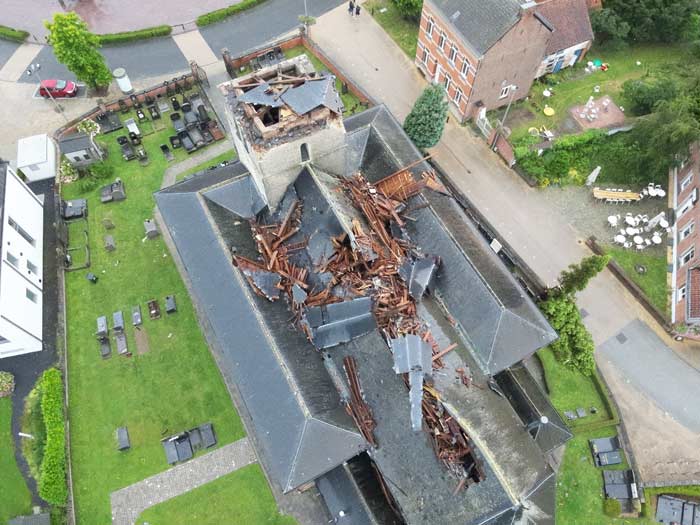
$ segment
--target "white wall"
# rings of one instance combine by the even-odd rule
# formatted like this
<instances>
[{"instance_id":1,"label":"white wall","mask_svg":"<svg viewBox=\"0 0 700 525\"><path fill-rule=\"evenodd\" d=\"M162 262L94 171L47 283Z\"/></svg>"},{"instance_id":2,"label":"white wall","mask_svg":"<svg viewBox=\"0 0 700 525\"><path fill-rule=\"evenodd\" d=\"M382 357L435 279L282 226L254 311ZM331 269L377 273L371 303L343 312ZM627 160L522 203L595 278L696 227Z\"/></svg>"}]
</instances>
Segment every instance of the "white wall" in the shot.
<instances>
[{"instance_id":1,"label":"white wall","mask_svg":"<svg viewBox=\"0 0 700 525\"><path fill-rule=\"evenodd\" d=\"M2 245L0 251L0 335L10 342L0 343L0 357L41 350L42 329L43 253L43 206L40 199L8 168L2 224ZM10 224L11 220L32 238L34 242L29 242ZM28 290L36 296L35 302L28 298Z\"/></svg>"},{"instance_id":2,"label":"white wall","mask_svg":"<svg viewBox=\"0 0 700 525\"><path fill-rule=\"evenodd\" d=\"M575 53L579 49L584 50L582 54L585 57L581 60L585 60L586 51L590 46L592 42L590 41L586 41L568 48L558 53L546 56L540 65L536 74L535 78L538 78L546 74L553 72L552 70L553 66L549 67L547 66L551 59L554 59L554 65L563 57L564 61L560 70L572 66L576 58Z\"/></svg>"},{"instance_id":3,"label":"white wall","mask_svg":"<svg viewBox=\"0 0 700 525\"><path fill-rule=\"evenodd\" d=\"M18 163L17 168L22 170L28 181L32 182L38 180L42 180L56 177L56 147L52 140L44 134L45 141L42 145L46 150L45 162L31 163L27 162L20 165L21 159L18 151ZM22 146L18 145L18 149ZM30 139L35 138L30 136Z\"/></svg>"}]
</instances>

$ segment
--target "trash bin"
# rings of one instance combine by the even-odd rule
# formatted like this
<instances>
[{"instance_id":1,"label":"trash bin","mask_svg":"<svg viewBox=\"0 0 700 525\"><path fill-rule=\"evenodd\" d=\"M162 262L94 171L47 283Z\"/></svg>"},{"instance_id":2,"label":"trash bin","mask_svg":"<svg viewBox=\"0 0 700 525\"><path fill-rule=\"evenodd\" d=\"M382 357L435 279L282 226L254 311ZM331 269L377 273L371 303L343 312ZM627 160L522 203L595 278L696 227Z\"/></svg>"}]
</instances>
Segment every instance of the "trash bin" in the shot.
<instances>
[{"instance_id":1,"label":"trash bin","mask_svg":"<svg viewBox=\"0 0 700 525\"><path fill-rule=\"evenodd\" d=\"M121 91L125 94L132 94L133 90L130 80L124 68L116 68L112 73Z\"/></svg>"}]
</instances>

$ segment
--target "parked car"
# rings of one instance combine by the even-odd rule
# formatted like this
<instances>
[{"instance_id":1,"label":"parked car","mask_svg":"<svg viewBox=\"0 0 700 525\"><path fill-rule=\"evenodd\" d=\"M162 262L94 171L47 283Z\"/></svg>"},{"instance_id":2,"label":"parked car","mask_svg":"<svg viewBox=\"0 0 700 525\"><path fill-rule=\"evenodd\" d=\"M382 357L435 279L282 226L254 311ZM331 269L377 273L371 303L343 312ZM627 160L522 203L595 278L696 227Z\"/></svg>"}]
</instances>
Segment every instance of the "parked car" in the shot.
<instances>
[{"instance_id":1,"label":"parked car","mask_svg":"<svg viewBox=\"0 0 700 525\"><path fill-rule=\"evenodd\" d=\"M46 98L50 95L56 98L76 97L78 90L77 85L73 82L64 80L50 79L48 80L43 80L40 85L39 95Z\"/></svg>"}]
</instances>

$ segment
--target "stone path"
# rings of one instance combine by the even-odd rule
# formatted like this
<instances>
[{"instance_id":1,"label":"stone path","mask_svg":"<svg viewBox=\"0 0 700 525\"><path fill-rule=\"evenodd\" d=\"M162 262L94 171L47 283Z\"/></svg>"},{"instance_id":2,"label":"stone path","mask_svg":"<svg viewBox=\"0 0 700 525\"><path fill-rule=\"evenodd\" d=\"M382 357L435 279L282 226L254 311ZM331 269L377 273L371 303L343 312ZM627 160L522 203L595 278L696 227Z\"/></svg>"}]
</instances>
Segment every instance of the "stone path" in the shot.
<instances>
[{"instance_id":1,"label":"stone path","mask_svg":"<svg viewBox=\"0 0 700 525\"><path fill-rule=\"evenodd\" d=\"M199 31L195 30L173 36L173 39L182 53L188 61L195 61L198 65L203 67L210 64L217 62L217 57L204 39Z\"/></svg>"},{"instance_id":2,"label":"stone path","mask_svg":"<svg viewBox=\"0 0 700 525\"><path fill-rule=\"evenodd\" d=\"M247 438L243 438L235 442L224 446L207 454L194 459L117 491L111 493L112 523L116 525L132 525L143 511L155 505L180 495L257 461L254 451Z\"/></svg>"},{"instance_id":3,"label":"stone path","mask_svg":"<svg viewBox=\"0 0 700 525\"><path fill-rule=\"evenodd\" d=\"M212 159L225 152L233 149L229 140L225 139L211 146L207 147L204 151L199 154L193 155L171 167L166 169L160 189L173 185L176 181L178 175L188 170L206 162L207 160Z\"/></svg>"},{"instance_id":4,"label":"stone path","mask_svg":"<svg viewBox=\"0 0 700 525\"><path fill-rule=\"evenodd\" d=\"M5 63L0 70L0 80L5 81L12 82L16 81L24 75L28 66L35 58L43 48L40 44L24 43L18 47Z\"/></svg>"}]
</instances>

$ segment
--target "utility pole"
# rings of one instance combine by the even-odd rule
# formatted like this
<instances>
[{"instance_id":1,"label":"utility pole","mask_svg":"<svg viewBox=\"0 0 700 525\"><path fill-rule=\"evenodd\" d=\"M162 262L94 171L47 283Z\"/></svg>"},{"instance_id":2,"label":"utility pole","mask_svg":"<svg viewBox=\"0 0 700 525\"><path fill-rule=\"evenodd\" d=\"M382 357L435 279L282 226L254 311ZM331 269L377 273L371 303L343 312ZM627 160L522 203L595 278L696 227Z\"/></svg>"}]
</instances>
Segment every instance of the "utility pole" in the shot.
<instances>
[{"instance_id":1,"label":"utility pole","mask_svg":"<svg viewBox=\"0 0 700 525\"><path fill-rule=\"evenodd\" d=\"M517 86L511 83L508 87L510 94L509 101L506 110L502 119L500 120L498 129L494 137L491 147L492 151L496 151L496 146L499 136L502 136L505 123L513 101L515 92L517 90Z\"/></svg>"},{"instance_id":2,"label":"utility pole","mask_svg":"<svg viewBox=\"0 0 700 525\"><path fill-rule=\"evenodd\" d=\"M38 62L34 64L30 64L26 71L27 76L30 77L35 74L38 80L39 88L40 90L42 81L39 72L41 66ZM59 105L51 93L51 91L47 89L47 93L54 104L57 112L61 114L67 124L69 122L63 111L62 107Z\"/></svg>"}]
</instances>

